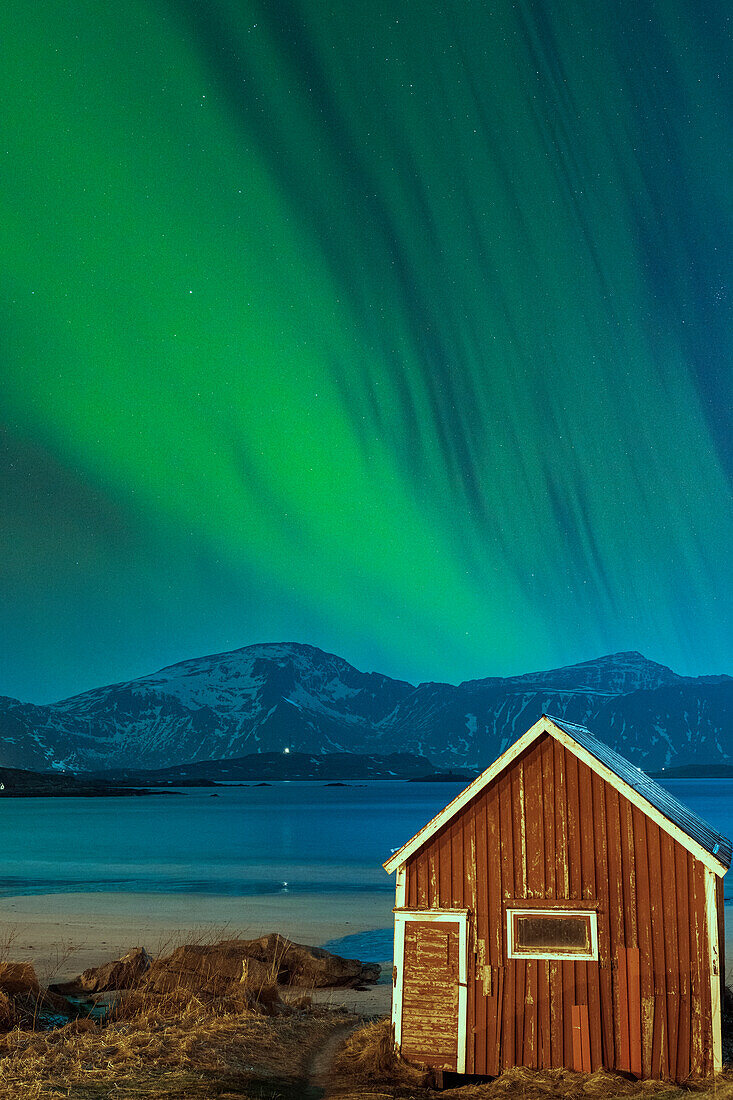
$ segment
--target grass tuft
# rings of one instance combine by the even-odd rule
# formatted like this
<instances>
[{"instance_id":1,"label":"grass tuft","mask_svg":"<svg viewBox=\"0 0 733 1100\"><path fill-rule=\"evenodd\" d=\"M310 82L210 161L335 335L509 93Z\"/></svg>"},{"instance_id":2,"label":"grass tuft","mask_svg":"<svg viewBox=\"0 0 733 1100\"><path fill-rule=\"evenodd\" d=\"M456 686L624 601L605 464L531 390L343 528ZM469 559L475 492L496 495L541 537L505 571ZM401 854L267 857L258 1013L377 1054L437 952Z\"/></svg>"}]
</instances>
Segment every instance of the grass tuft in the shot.
<instances>
[{"instance_id":1,"label":"grass tuft","mask_svg":"<svg viewBox=\"0 0 733 1100\"><path fill-rule=\"evenodd\" d=\"M362 1083L385 1082L399 1084L426 1085L429 1075L423 1070L413 1066L396 1056L393 1047L390 1021L386 1019L365 1025L351 1034L336 1053L332 1065L332 1076L335 1086L340 1082L358 1082Z\"/></svg>"},{"instance_id":2,"label":"grass tuft","mask_svg":"<svg viewBox=\"0 0 733 1100\"><path fill-rule=\"evenodd\" d=\"M733 1069L726 1068L714 1081L692 1082L685 1087L670 1082L632 1079L602 1069L588 1075L566 1070L539 1071L521 1067L509 1069L493 1080L469 1079L462 1084L460 1078L446 1075L446 1088L439 1093L432 1089L430 1073L395 1056L392 1050L390 1025L388 1019L364 1026L350 1035L334 1057L328 1097L334 1100L555 1100L584 1100L703 1100L733 1100Z\"/></svg>"}]
</instances>

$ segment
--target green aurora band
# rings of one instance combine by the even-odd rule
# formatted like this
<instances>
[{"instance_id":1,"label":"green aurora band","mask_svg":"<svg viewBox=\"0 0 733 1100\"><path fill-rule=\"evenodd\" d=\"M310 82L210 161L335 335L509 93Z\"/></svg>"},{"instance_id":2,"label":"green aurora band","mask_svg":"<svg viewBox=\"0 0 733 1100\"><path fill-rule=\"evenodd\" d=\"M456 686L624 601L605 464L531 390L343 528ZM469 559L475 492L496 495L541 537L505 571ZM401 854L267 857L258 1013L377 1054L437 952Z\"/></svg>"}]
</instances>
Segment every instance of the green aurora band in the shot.
<instances>
[{"instance_id":1,"label":"green aurora band","mask_svg":"<svg viewBox=\"0 0 733 1100\"><path fill-rule=\"evenodd\" d=\"M0 13L3 185L0 223L4 328L0 691L41 701L212 650L282 638L310 641L368 667L410 679L456 679L524 670L635 648L689 673L723 670L733 657L730 233L729 6L716 0L587 2L375 0L333 5L314 0L129 0L117 6L94 0L11 2Z\"/></svg>"}]
</instances>

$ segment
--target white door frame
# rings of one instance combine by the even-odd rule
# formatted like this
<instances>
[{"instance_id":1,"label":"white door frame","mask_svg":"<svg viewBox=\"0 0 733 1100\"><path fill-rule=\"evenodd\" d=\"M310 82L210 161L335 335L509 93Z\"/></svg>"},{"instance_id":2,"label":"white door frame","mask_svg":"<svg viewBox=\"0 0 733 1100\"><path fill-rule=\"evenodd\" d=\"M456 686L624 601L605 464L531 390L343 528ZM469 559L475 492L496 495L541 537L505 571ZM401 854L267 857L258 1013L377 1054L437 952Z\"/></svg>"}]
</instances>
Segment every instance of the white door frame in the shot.
<instances>
[{"instance_id":1,"label":"white door frame","mask_svg":"<svg viewBox=\"0 0 733 1100\"><path fill-rule=\"evenodd\" d=\"M458 923L459 938L458 1016L457 1023L457 1073L465 1073L467 1038L468 922L468 910L442 910L438 909L420 910L395 909L395 945L394 956L395 978L392 1003L392 1018L395 1046L399 1050L402 1036L402 1007L404 983L404 948L407 921L417 922Z\"/></svg>"}]
</instances>

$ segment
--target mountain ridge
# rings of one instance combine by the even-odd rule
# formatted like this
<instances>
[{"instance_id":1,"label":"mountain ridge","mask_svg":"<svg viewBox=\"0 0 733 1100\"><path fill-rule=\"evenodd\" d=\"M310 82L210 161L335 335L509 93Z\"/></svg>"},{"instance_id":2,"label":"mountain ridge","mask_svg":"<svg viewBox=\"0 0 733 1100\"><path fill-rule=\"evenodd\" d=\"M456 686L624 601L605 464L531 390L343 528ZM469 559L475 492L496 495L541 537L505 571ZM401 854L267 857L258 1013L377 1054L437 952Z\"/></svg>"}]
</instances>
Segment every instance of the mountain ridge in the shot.
<instances>
[{"instance_id":1,"label":"mountain ridge","mask_svg":"<svg viewBox=\"0 0 733 1100\"><path fill-rule=\"evenodd\" d=\"M733 678L726 676L685 677L635 651L625 651L562 667L506 677L490 677L458 683L425 682L415 685L374 672L362 672L340 657L301 642L262 643L174 663L146 676L89 690L51 704L31 704L0 696L0 765L78 771L117 767L161 768L192 761L233 758L251 753L293 751L320 754L335 752L378 753L407 752L428 757L436 767L483 768L545 711L585 725L641 767L656 768L696 763L717 764L733 762Z\"/></svg>"}]
</instances>

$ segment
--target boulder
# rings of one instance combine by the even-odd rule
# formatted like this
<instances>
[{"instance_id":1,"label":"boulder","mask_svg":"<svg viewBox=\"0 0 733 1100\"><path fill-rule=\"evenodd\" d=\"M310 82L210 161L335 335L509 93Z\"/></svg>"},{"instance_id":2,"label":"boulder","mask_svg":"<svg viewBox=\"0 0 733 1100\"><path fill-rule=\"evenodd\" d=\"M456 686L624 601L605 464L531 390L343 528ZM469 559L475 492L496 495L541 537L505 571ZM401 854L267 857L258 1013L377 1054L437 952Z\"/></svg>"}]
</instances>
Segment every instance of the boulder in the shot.
<instances>
[{"instance_id":1,"label":"boulder","mask_svg":"<svg viewBox=\"0 0 733 1100\"><path fill-rule=\"evenodd\" d=\"M252 940L230 940L208 945L185 945L177 949L169 956L153 961L141 985L147 990L157 993L168 993L182 989L204 996L216 997L246 990L257 998L265 990L277 984L303 988L326 987L352 987L377 980L381 969L376 965L343 958L324 950L295 943L275 933Z\"/></svg>"},{"instance_id":2,"label":"boulder","mask_svg":"<svg viewBox=\"0 0 733 1100\"><path fill-rule=\"evenodd\" d=\"M14 997L18 995L36 997L40 994L40 986L34 968L30 963L24 962L15 963L3 961L0 965L0 992L10 995Z\"/></svg>"},{"instance_id":3,"label":"boulder","mask_svg":"<svg viewBox=\"0 0 733 1100\"><path fill-rule=\"evenodd\" d=\"M276 984L311 989L317 987L351 987L378 980L380 969L378 965L343 958L322 949L298 944L274 933L252 940L230 940L211 945L188 945L178 948L170 956L154 961L145 979L145 988L158 993L164 993L183 988L203 995L222 996L244 986L254 995Z\"/></svg>"},{"instance_id":4,"label":"boulder","mask_svg":"<svg viewBox=\"0 0 733 1100\"><path fill-rule=\"evenodd\" d=\"M34 1027L50 1017L57 1018L69 1018L75 1015L75 1009L63 996L40 987L33 965L24 962L16 963L5 962L0 964L0 1031L7 1031L16 1026L25 1027Z\"/></svg>"},{"instance_id":5,"label":"boulder","mask_svg":"<svg viewBox=\"0 0 733 1100\"><path fill-rule=\"evenodd\" d=\"M0 992L0 1031L9 1031L15 1026L16 1016L14 1005L10 997L3 992Z\"/></svg>"},{"instance_id":6,"label":"boulder","mask_svg":"<svg viewBox=\"0 0 733 1100\"><path fill-rule=\"evenodd\" d=\"M219 997L233 991L239 992L244 989L255 992L257 988L271 983L265 966L257 960L247 958L241 947L241 941L225 941L212 945L185 945L176 949L170 956L154 961L145 979L145 989L158 993L169 993L182 989L204 996Z\"/></svg>"},{"instance_id":7,"label":"boulder","mask_svg":"<svg viewBox=\"0 0 733 1100\"><path fill-rule=\"evenodd\" d=\"M295 943L276 933L271 933L258 939L249 941L238 941L248 958L262 961L276 978L279 984L304 988L337 987L353 987L368 982L377 982L381 968L376 964L347 959L320 948Z\"/></svg>"},{"instance_id":8,"label":"boulder","mask_svg":"<svg viewBox=\"0 0 733 1100\"><path fill-rule=\"evenodd\" d=\"M261 990L276 983L276 979L264 962L251 957L243 957L241 965L240 986L256 993Z\"/></svg>"},{"instance_id":9,"label":"boulder","mask_svg":"<svg viewBox=\"0 0 733 1100\"><path fill-rule=\"evenodd\" d=\"M50 988L57 993L66 995L85 996L119 990L136 988L145 976L151 966L152 960L144 948L138 947L119 959L94 968L89 968L70 982L53 984Z\"/></svg>"}]
</instances>

